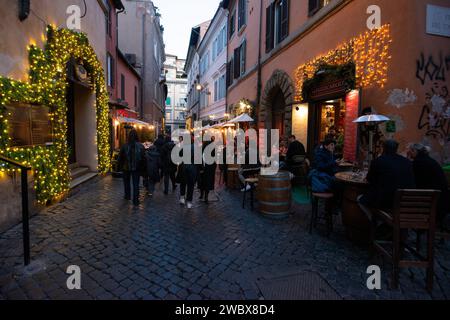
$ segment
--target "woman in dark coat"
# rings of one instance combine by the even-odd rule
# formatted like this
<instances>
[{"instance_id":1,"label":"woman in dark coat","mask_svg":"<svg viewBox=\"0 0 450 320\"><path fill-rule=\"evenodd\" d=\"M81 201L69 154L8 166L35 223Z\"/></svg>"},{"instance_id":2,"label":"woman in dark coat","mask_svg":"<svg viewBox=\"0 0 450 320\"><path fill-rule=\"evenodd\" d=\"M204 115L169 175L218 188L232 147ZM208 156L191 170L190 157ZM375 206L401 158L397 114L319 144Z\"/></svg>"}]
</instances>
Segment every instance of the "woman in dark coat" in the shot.
<instances>
[{"instance_id":1,"label":"woman in dark coat","mask_svg":"<svg viewBox=\"0 0 450 320\"><path fill-rule=\"evenodd\" d=\"M160 154L156 146L152 145L147 151L145 156L146 160L147 173L148 177L148 192L150 196L154 194L155 188L155 184L160 182L160 178L161 158Z\"/></svg>"},{"instance_id":2,"label":"woman in dark coat","mask_svg":"<svg viewBox=\"0 0 450 320\"><path fill-rule=\"evenodd\" d=\"M416 186L419 189L428 189L439 190L441 191L438 208L437 217L437 225L444 229L444 221L447 214L449 213L450 209L448 182L444 172L440 164L429 155L430 149L422 144L414 144L409 147L408 154L409 158L413 160L413 167Z\"/></svg>"},{"instance_id":3,"label":"woman in dark coat","mask_svg":"<svg viewBox=\"0 0 450 320\"><path fill-rule=\"evenodd\" d=\"M145 168L144 153L144 149L143 145L139 143L137 131L133 129L130 132L128 136L128 142L122 146L119 155L118 164L123 173L123 177L125 196L125 200L131 200L131 189L130 184L132 180L133 192L133 204L137 206L139 203L139 183L142 172Z\"/></svg>"},{"instance_id":4,"label":"woman in dark coat","mask_svg":"<svg viewBox=\"0 0 450 320\"><path fill-rule=\"evenodd\" d=\"M195 164L194 146L191 142L187 149L190 154L190 158L188 162L183 162L179 164L178 169L177 178L177 182L180 183L180 205L186 205L188 209L192 208L193 195L195 186L195 183L197 179L197 168ZM183 157L183 149L180 152L181 157ZM182 149L182 144L180 139L180 146Z\"/></svg>"},{"instance_id":5,"label":"woman in dark coat","mask_svg":"<svg viewBox=\"0 0 450 320\"><path fill-rule=\"evenodd\" d=\"M201 169L201 179L199 183L199 186L201 194L200 199L204 199L207 204L209 202L208 195L209 197L209 192L214 190L215 184L215 177L217 166L216 160L213 164L207 164L205 161L205 153L203 159L203 163ZM206 147L214 143L215 139L213 135L210 142L205 143L203 147L203 152L205 152ZM210 155L209 153L208 156L213 156L215 159L215 148Z\"/></svg>"}]
</instances>

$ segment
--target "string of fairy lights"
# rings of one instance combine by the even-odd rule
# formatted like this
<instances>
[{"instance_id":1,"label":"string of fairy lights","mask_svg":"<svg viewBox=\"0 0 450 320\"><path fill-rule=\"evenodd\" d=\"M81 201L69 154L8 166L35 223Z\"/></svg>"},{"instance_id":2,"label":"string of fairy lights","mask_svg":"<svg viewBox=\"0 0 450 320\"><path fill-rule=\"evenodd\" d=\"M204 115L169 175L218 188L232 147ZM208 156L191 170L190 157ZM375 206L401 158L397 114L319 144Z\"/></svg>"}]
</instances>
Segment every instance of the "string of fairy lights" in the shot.
<instances>
[{"instance_id":1,"label":"string of fairy lights","mask_svg":"<svg viewBox=\"0 0 450 320\"><path fill-rule=\"evenodd\" d=\"M93 89L96 95L95 106L96 110L97 130L96 142L98 150L98 172L105 173L110 169L109 120L109 99L106 88L103 68L88 40L86 34L76 32L66 29L58 29L54 26L47 26L47 40L44 50L33 44L28 47L30 68L29 73L29 82L25 83L0 76L0 154L32 167L35 179L35 189L38 202L43 203L62 196L69 190L70 178L68 163L69 153L67 141L67 115L66 92L68 81L66 77L66 64L71 58L82 61L92 80ZM49 106L51 111L49 115L53 131L53 146L10 147L11 141L8 128L8 117L12 115L6 111L5 105L15 102ZM0 162L0 172L14 173L17 169Z\"/></svg>"},{"instance_id":2,"label":"string of fairy lights","mask_svg":"<svg viewBox=\"0 0 450 320\"><path fill-rule=\"evenodd\" d=\"M308 80L314 77L323 65L339 66L354 63L356 67L356 75L355 73L356 86L362 88L373 86L378 86L382 88L387 84L388 65L391 58L389 54L389 49L392 42L389 24L386 24L377 29L367 31L363 34L350 40L325 54L299 66L296 71L296 101L303 101L303 84Z\"/></svg>"}]
</instances>

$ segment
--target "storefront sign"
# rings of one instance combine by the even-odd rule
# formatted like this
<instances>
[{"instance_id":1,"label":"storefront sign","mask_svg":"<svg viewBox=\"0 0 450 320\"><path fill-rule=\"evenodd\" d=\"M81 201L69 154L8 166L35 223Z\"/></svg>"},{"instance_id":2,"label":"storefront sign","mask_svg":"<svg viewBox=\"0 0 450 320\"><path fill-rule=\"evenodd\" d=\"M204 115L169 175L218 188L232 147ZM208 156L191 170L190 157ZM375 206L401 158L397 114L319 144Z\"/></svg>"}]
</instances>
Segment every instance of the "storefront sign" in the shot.
<instances>
[{"instance_id":1,"label":"storefront sign","mask_svg":"<svg viewBox=\"0 0 450 320\"><path fill-rule=\"evenodd\" d=\"M49 107L37 105L21 104L12 104L6 106L7 110L10 115L9 120L9 134L11 138L11 146L27 146L44 145L48 143L52 143L52 131L51 122L49 116Z\"/></svg>"},{"instance_id":2,"label":"storefront sign","mask_svg":"<svg viewBox=\"0 0 450 320\"><path fill-rule=\"evenodd\" d=\"M137 119L137 113L132 111L133 110L119 109L121 110L116 110L116 116L119 117L129 118L133 119Z\"/></svg>"},{"instance_id":3,"label":"storefront sign","mask_svg":"<svg viewBox=\"0 0 450 320\"><path fill-rule=\"evenodd\" d=\"M356 161L357 149L357 135L358 129L357 124L352 122L358 117L359 109L359 90L354 90L347 94L346 99L345 129L344 148L344 160L352 162Z\"/></svg>"},{"instance_id":4,"label":"storefront sign","mask_svg":"<svg viewBox=\"0 0 450 320\"><path fill-rule=\"evenodd\" d=\"M327 82L312 90L309 96L310 99L315 100L324 100L329 98L333 98L337 96L341 96L346 94L347 88L347 83L345 79L339 79L333 81Z\"/></svg>"},{"instance_id":5,"label":"storefront sign","mask_svg":"<svg viewBox=\"0 0 450 320\"><path fill-rule=\"evenodd\" d=\"M450 37L450 7L443 7L432 5L427 5L427 28L426 32L429 34L437 35L441 36Z\"/></svg>"}]
</instances>

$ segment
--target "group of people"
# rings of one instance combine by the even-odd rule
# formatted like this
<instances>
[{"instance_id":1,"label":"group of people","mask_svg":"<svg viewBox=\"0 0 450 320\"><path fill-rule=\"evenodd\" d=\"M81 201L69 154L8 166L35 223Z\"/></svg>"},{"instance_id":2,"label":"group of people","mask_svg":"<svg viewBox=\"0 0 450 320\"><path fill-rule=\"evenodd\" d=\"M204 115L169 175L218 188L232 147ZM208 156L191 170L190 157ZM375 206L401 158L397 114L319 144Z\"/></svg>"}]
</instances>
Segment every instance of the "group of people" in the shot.
<instances>
[{"instance_id":1,"label":"group of people","mask_svg":"<svg viewBox=\"0 0 450 320\"><path fill-rule=\"evenodd\" d=\"M134 206L139 206L140 188L141 176L143 179L143 185L147 190L149 197L153 196L157 184L163 180L164 186L164 193L166 196L169 192L170 183L172 187L174 193L179 183L180 187L180 204L186 205L188 209L192 208L193 198L196 182L200 191L200 199L208 203L210 191L214 190L215 180L216 164L206 164L203 160L202 164L195 164L194 159L194 145L190 144L191 161L187 162L175 163L172 158L172 152L176 144L170 136L159 135L157 139L151 144L143 144L139 142L137 131L133 129L129 132L127 143L122 146L119 155L118 163L123 176L125 199L133 202ZM181 145L183 142L183 137L179 137L177 142ZM209 143L214 143L214 138L211 141L202 145L204 149ZM183 155L183 149L181 149L181 158Z\"/></svg>"},{"instance_id":2,"label":"group of people","mask_svg":"<svg viewBox=\"0 0 450 320\"><path fill-rule=\"evenodd\" d=\"M398 189L429 189L441 191L437 215L437 225L445 229L444 221L446 216L450 211L449 186L444 172L439 163L430 156L430 148L418 143L409 145L406 158L398 153L399 143L393 140L387 140L382 144L383 151L381 156L371 162L367 176L368 191L359 197L359 203L362 209L370 215L370 208L389 210L393 207L395 194ZM339 162L336 158L334 153L336 145L335 141L327 139L315 151L313 169L310 174L313 191L318 192L334 192L339 200L340 187L334 176L339 170Z\"/></svg>"}]
</instances>

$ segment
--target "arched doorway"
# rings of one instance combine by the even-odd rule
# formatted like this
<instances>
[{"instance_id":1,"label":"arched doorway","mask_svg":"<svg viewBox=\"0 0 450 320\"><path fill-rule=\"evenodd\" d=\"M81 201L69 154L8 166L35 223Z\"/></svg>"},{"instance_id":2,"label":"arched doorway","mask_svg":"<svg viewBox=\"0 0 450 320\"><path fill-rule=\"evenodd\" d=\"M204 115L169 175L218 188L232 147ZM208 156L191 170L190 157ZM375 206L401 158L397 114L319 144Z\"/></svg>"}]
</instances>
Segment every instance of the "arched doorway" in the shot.
<instances>
[{"instance_id":1,"label":"arched doorway","mask_svg":"<svg viewBox=\"0 0 450 320\"><path fill-rule=\"evenodd\" d=\"M292 107L294 100L294 87L291 79L287 73L281 70L275 70L265 87L262 97L259 113L259 127L269 129L280 129L280 137L290 135L292 132Z\"/></svg>"},{"instance_id":2,"label":"arched doorway","mask_svg":"<svg viewBox=\"0 0 450 320\"><path fill-rule=\"evenodd\" d=\"M272 118L271 120L273 129L278 129L281 137L285 135L285 122L286 104L284 96L280 88L274 96L272 104Z\"/></svg>"}]
</instances>

